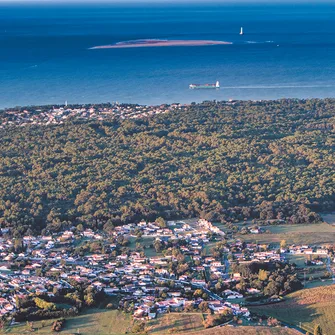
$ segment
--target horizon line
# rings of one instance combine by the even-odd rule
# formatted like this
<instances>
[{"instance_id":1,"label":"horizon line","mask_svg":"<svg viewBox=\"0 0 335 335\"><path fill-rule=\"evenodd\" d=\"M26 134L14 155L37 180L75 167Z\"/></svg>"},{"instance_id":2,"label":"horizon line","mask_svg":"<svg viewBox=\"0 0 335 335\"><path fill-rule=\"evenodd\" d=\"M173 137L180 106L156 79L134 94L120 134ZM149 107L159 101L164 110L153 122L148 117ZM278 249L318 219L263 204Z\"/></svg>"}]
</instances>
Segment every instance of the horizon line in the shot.
<instances>
[{"instance_id":1,"label":"horizon line","mask_svg":"<svg viewBox=\"0 0 335 335\"><path fill-rule=\"evenodd\" d=\"M130 4L155 4L159 5L163 4L167 5L172 3L175 4L207 4L211 3L216 4L247 4L251 5L264 4L270 5L274 4L282 4L280 3L289 4L320 4L324 3L327 4L332 4L335 2L332 0L272 0L269 4L269 0L255 0L257 1L249 0L185 0L96 0L98 1L92 0L0 0L0 4L64 4Z\"/></svg>"}]
</instances>

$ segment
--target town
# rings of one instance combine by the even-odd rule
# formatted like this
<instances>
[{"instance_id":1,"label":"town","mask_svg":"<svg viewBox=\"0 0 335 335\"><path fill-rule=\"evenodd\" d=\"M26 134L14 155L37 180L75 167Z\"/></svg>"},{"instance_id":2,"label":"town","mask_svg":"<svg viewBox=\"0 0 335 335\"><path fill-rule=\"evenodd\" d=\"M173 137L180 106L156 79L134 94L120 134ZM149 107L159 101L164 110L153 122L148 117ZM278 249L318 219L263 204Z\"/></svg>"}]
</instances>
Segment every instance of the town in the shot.
<instances>
[{"instance_id":1,"label":"town","mask_svg":"<svg viewBox=\"0 0 335 335\"><path fill-rule=\"evenodd\" d=\"M86 120L96 121L100 121L112 119L136 119L149 117L174 111L184 111L191 105L178 103L155 105L145 105L121 103L116 102L97 104L69 105L66 101L64 105L28 106L11 108L0 110L0 129L4 129L10 126L45 125L57 125L76 120L82 121ZM216 104L224 106L234 106L237 102L231 99L227 101L216 102Z\"/></svg>"},{"instance_id":2,"label":"town","mask_svg":"<svg viewBox=\"0 0 335 335\"><path fill-rule=\"evenodd\" d=\"M297 276L296 266L288 262L289 255L294 254L315 256L310 264L322 265L333 260L332 251L323 246L295 245L286 245L284 240L278 249L265 244L246 243L227 234L218 227L203 219L193 220L169 221L159 218L154 222L143 222L115 227L112 231L93 231L80 225L50 236L25 236L21 239L7 238L8 229L3 228L0 241L1 259L0 271L1 283L0 315L3 320L8 319L12 325L21 321L79 314L81 306L76 286L84 285L86 295L83 303L89 306L94 305L95 298L104 296L117 297L117 305L109 304L109 307L120 309L132 314L135 320L151 320L162 314L173 311L192 311L199 310L214 315L204 323L205 327L216 326L238 320L242 322L252 322L252 316L247 306L249 302L274 303L279 302L285 294L304 287ZM68 303L67 309L59 310L56 302ZM249 234L259 233L254 227ZM275 280L268 280L270 276Z\"/></svg>"},{"instance_id":3,"label":"town","mask_svg":"<svg viewBox=\"0 0 335 335\"><path fill-rule=\"evenodd\" d=\"M60 106L50 106L30 107L14 108L5 110L0 113L0 129L10 126L43 125L53 125L62 124L67 121L74 120L96 120L100 121L111 118L132 119L147 117L166 113L175 110L181 110L187 107L187 105L175 104L154 106L127 104L120 104L116 102L115 103L94 105L78 105L68 106L67 104Z\"/></svg>"}]
</instances>

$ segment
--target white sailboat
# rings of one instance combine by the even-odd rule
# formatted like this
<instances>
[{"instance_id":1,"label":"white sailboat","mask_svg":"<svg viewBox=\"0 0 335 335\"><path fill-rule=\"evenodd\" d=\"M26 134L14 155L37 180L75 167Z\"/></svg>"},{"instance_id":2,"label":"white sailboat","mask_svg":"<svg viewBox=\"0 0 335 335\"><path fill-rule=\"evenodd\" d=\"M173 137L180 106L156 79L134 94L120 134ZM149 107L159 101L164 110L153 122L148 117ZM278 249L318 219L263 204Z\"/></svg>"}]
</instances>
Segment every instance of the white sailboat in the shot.
<instances>
[{"instance_id":1,"label":"white sailboat","mask_svg":"<svg viewBox=\"0 0 335 335\"><path fill-rule=\"evenodd\" d=\"M240 34L240 35L244 35L243 28L244 27L241 27Z\"/></svg>"}]
</instances>

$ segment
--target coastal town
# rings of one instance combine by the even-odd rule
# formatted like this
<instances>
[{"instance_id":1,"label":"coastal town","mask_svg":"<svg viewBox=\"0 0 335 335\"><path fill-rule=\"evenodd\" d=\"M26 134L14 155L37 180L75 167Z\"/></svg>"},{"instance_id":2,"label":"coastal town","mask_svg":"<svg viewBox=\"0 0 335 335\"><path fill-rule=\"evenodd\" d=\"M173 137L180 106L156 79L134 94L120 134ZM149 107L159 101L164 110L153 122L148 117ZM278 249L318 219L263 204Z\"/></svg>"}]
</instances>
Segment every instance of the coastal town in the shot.
<instances>
[{"instance_id":1,"label":"coastal town","mask_svg":"<svg viewBox=\"0 0 335 335\"><path fill-rule=\"evenodd\" d=\"M145 105L121 103L115 102L102 104L74 105L69 105L66 101L64 105L31 106L11 108L0 110L0 129L4 129L13 126L42 125L59 125L69 121L79 120L80 121L100 121L112 119L137 119L144 118L176 111L184 111L191 105L178 103L155 105ZM216 102L217 105L226 106L237 104L235 100L224 101Z\"/></svg>"},{"instance_id":2,"label":"coastal town","mask_svg":"<svg viewBox=\"0 0 335 335\"><path fill-rule=\"evenodd\" d=\"M115 227L111 232L96 231L80 226L70 228L57 234L41 236L25 236L21 239L7 238L8 229L1 229L0 250L1 305L0 314L2 318L9 318L12 324L24 320L25 315L22 311L23 302L34 296L48 306L55 301L71 297L77 284L85 284L86 289L94 293L117 298L118 304L112 307L131 313L135 320L151 320L162 314L173 311L190 311L199 310L219 316L211 326L228 323L234 318L248 323L253 319L248 307L248 301L259 301L267 303L278 303L287 292L302 288L302 284L298 279L295 265L289 265L289 255L304 255L312 257L309 265L326 265L333 271L329 263L334 263L332 250L324 246L296 245L283 245L276 248L266 244L246 243L230 234L226 234L223 230L204 219L179 221L166 221L160 218L153 222L143 222ZM270 276L275 276L274 267L284 284L272 287L271 280L264 288L261 282ZM70 304L67 312L76 316L78 309ZM248 234L259 234L261 229L252 228ZM255 267L255 280L250 280L252 266ZM25 316L27 320L38 319L37 313L34 317Z\"/></svg>"},{"instance_id":3,"label":"coastal town","mask_svg":"<svg viewBox=\"0 0 335 335\"><path fill-rule=\"evenodd\" d=\"M68 106L66 102L63 106L51 106L29 107L6 109L0 113L0 129L10 126L43 125L53 125L62 124L67 121L76 120L96 120L100 121L113 118L126 119L134 119L152 116L169 112L176 110L182 110L187 107L187 105L179 104L165 104L157 106L138 105L130 104L120 104L116 102L111 104L89 105L82 105Z\"/></svg>"}]
</instances>

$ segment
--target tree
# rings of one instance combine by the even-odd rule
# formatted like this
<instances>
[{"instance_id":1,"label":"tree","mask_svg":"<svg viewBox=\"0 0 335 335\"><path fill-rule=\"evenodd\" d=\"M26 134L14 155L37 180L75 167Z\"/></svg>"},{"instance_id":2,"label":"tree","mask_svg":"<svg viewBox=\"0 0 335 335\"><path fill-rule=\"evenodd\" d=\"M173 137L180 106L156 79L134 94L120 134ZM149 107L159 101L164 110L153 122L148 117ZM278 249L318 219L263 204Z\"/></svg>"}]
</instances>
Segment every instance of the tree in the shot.
<instances>
[{"instance_id":1,"label":"tree","mask_svg":"<svg viewBox=\"0 0 335 335\"><path fill-rule=\"evenodd\" d=\"M167 227L166 222L164 219L165 218L160 217L156 219L155 222L160 228L165 228Z\"/></svg>"},{"instance_id":2,"label":"tree","mask_svg":"<svg viewBox=\"0 0 335 335\"><path fill-rule=\"evenodd\" d=\"M279 288L277 283L273 281L270 281L266 287L264 289L264 294L268 296L270 296L277 295L279 292Z\"/></svg>"},{"instance_id":3,"label":"tree","mask_svg":"<svg viewBox=\"0 0 335 335\"><path fill-rule=\"evenodd\" d=\"M143 322L139 322L141 323L135 323L132 328L132 330L131 328L132 333L138 333L142 332L140 333L144 332L145 328L145 323Z\"/></svg>"},{"instance_id":4,"label":"tree","mask_svg":"<svg viewBox=\"0 0 335 335\"><path fill-rule=\"evenodd\" d=\"M17 253L22 252L24 250L24 246L23 241L22 239L15 239L14 242L14 252Z\"/></svg>"},{"instance_id":5,"label":"tree","mask_svg":"<svg viewBox=\"0 0 335 335\"><path fill-rule=\"evenodd\" d=\"M258 279L261 281L266 281L268 279L268 275L267 271L261 269L259 270Z\"/></svg>"},{"instance_id":6,"label":"tree","mask_svg":"<svg viewBox=\"0 0 335 335\"><path fill-rule=\"evenodd\" d=\"M282 249L286 249L287 245L286 240L282 240L280 243L280 248Z\"/></svg>"},{"instance_id":7,"label":"tree","mask_svg":"<svg viewBox=\"0 0 335 335\"><path fill-rule=\"evenodd\" d=\"M221 292L222 290L222 285L220 281L219 281L215 284L215 288L216 292Z\"/></svg>"},{"instance_id":8,"label":"tree","mask_svg":"<svg viewBox=\"0 0 335 335\"><path fill-rule=\"evenodd\" d=\"M319 324L315 326L314 329L314 335L321 335L323 334L321 326Z\"/></svg>"},{"instance_id":9,"label":"tree","mask_svg":"<svg viewBox=\"0 0 335 335\"><path fill-rule=\"evenodd\" d=\"M35 299L34 297L34 301L37 307L41 309L48 310L56 310L56 305L54 303L48 302L40 298L36 297Z\"/></svg>"},{"instance_id":10,"label":"tree","mask_svg":"<svg viewBox=\"0 0 335 335\"><path fill-rule=\"evenodd\" d=\"M143 249L143 247L140 242L136 242L135 247L136 251L142 251Z\"/></svg>"},{"instance_id":11,"label":"tree","mask_svg":"<svg viewBox=\"0 0 335 335\"><path fill-rule=\"evenodd\" d=\"M225 309L222 313L218 314L210 315L207 316L206 320L204 320L203 324L205 328L208 328L216 326L225 322L226 322L232 318L232 314L230 309Z\"/></svg>"},{"instance_id":12,"label":"tree","mask_svg":"<svg viewBox=\"0 0 335 335\"><path fill-rule=\"evenodd\" d=\"M157 238L154 242L154 247L157 253L161 251L162 247L162 242L158 239Z\"/></svg>"},{"instance_id":13,"label":"tree","mask_svg":"<svg viewBox=\"0 0 335 335\"><path fill-rule=\"evenodd\" d=\"M59 332L63 328L66 321L65 319L60 319L55 321L54 321L51 328L53 332L54 331Z\"/></svg>"},{"instance_id":14,"label":"tree","mask_svg":"<svg viewBox=\"0 0 335 335\"><path fill-rule=\"evenodd\" d=\"M193 294L194 297L199 297L203 295L203 291L200 289L196 289Z\"/></svg>"},{"instance_id":15,"label":"tree","mask_svg":"<svg viewBox=\"0 0 335 335\"><path fill-rule=\"evenodd\" d=\"M206 312L208 312L209 308L208 303L207 301L203 301L199 304L198 308L200 308L198 309L205 313Z\"/></svg>"}]
</instances>

